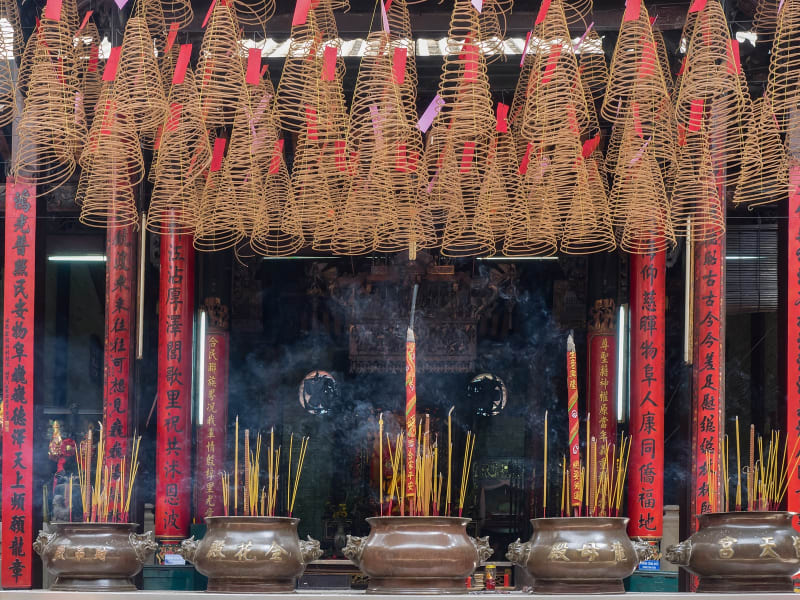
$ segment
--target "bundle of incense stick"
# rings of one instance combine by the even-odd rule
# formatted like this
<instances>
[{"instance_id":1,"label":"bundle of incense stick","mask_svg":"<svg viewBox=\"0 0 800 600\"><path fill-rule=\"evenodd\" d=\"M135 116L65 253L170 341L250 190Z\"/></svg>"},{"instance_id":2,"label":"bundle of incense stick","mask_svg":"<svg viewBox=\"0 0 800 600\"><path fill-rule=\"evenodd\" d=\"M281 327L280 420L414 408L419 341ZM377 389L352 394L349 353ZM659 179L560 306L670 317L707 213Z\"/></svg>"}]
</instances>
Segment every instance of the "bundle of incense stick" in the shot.
<instances>
[{"instance_id":1,"label":"bundle of incense stick","mask_svg":"<svg viewBox=\"0 0 800 600\"><path fill-rule=\"evenodd\" d=\"M605 444L600 448L595 438L590 439L587 452L588 464L584 465L580 460L580 470L570 475L571 468L564 454L562 455L561 466L562 472L560 516L620 516L630 451L630 437L622 434L618 444ZM571 511L568 480L571 475L577 479L581 502Z\"/></svg>"},{"instance_id":2,"label":"bundle of incense stick","mask_svg":"<svg viewBox=\"0 0 800 600\"><path fill-rule=\"evenodd\" d=\"M94 479L92 485L92 443L93 433L90 428L85 438L79 445L77 458L78 480L81 500L82 520L86 522L128 522L132 494L139 467L138 459L141 437L134 435L130 451L131 460L127 470L125 456L117 468L108 464L105 449L105 438L102 424L100 424ZM69 480L69 501L70 521L72 510L72 478Z\"/></svg>"},{"instance_id":3,"label":"bundle of incense stick","mask_svg":"<svg viewBox=\"0 0 800 600\"><path fill-rule=\"evenodd\" d=\"M243 503L242 511L245 516L276 516L281 477L281 457L282 445L276 444L274 427L269 433L269 444L266 448L266 485L262 485L262 455L265 446L261 432L257 433L255 443L251 445L249 430L244 430L244 471L241 484ZM291 432L287 464L285 513L291 518L296 500L302 471L310 437L305 436L301 437L296 459L294 448L294 433ZM224 471L221 475L223 510L225 515L239 515L238 499L239 493L239 458L238 415L235 424L236 435L234 465L234 478L233 491L234 505L232 513L230 508L231 490L231 474Z\"/></svg>"},{"instance_id":4,"label":"bundle of incense stick","mask_svg":"<svg viewBox=\"0 0 800 600\"><path fill-rule=\"evenodd\" d=\"M398 434L393 447L392 441L386 433L386 439L392 474L386 497L387 501L386 512L381 506L381 514L391 515L396 500L400 516L405 516L407 512L411 516L437 516L442 515L451 516L451 507L446 495L443 501L444 475L438 470L438 441L428 431L429 427L421 428L415 463L415 477L417 496L412 500L405 497L405 480L406 474L403 468L402 451L404 444L403 433ZM458 502L458 515L462 517L468 486L475 441L475 435L468 431L466 440ZM452 442L448 441L448 464L447 487L449 493L450 488L452 459L451 454ZM451 440L450 418L448 420L448 440Z\"/></svg>"}]
</instances>

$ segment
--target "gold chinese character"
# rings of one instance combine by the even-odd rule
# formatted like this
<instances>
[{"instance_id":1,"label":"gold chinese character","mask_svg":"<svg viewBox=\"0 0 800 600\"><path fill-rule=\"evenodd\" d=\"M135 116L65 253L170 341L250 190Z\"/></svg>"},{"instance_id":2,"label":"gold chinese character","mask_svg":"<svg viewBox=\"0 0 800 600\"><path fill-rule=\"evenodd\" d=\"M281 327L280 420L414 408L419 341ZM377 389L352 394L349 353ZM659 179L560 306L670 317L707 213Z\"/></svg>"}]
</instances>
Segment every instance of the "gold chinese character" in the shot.
<instances>
[{"instance_id":1,"label":"gold chinese character","mask_svg":"<svg viewBox=\"0 0 800 600\"><path fill-rule=\"evenodd\" d=\"M615 563L626 560L626 555L623 547L620 542L615 542L611 545L614 552L614 559Z\"/></svg>"},{"instance_id":2,"label":"gold chinese character","mask_svg":"<svg viewBox=\"0 0 800 600\"><path fill-rule=\"evenodd\" d=\"M214 375L209 375L207 379L207 385L211 387L215 387L216 385L216 379Z\"/></svg>"},{"instance_id":3,"label":"gold chinese character","mask_svg":"<svg viewBox=\"0 0 800 600\"><path fill-rule=\"evenodd\" d=\"M209 466L214 466L215 463L214 458L215 458L214 455L207 455L206 460L206 465Z\"/></svg>"},{"instance_id":4,"label":"gold chinese character","mask_svg":"<svg viewBox=\"0 0 800 600\"><path fill-rule=\"evenodd\" d=\"M599 414L602 416L607 416L608 414L608 404L606 403L602 403L599 408ZM601 400L602 398L603 392L601 392Z\"/></svg>"},{"instance_id":5,"label":"gold chinese character","mask_svg":"<svg viewBox=\"0 0 800 600\"><path fill-rule=\"evenodd\" d=\"M206 448L207 452L212 453L215 451L215 444L213 440L208 440L206 446L208 447Z\"/></svg>"},{"instance_id":6,"label":"gold chinese character","mask_svg":"<svg viewBox=\"0 0 800 600\"><path fill-rule=\"evenodd\" d=\"M761 537L763 543L760 546L762 550L758 558L781 558L774 550L775 546L774 537Z\"/></svg>"},{"instance_id":7,"label":"gold chinese character","mask_svg":"<svg viewBox=\"0 0 800 600\"><path fill-rule=\"evenodd\" d=\"M82 560L85 556L85 551L83 547L78 545L75 549L74 560L78 561Z\"/></svg>"},{"instance_id":8,"label":"gold chinese character","mask_svg":"<svg viewBox=\"0 0 800 600\"><path fill-rule=\"evenodd\" d=\"M213 493L215 484L213 481L208 481L207 484L207 493Z\"/></svg>"},{"instance_id":9,"label":"gold chinese character","mask_svg":"<svg viewBox=\"0 0 800 600\"><path fill-rule=\"evenodd\" d=\"M215 426L215 416L212 414L207 417L207 424L210 426Z\"/></svg>"},{"instance_id":10,"label":"gold chinese character","mask_svg":"<svg viewBox=\"0 0 800 600\"><path fill-rule=\"evenodd\" d=\"M95 558L100 561L105 561L106 559L107 549L104 547L98 547L95 551Z\"/></svg>"},{"instance_id":11,"label":"gold chinese character","mask_svg":"<svg viewBox=\"0 0 800 600\"><path fill-rule=\"evenodd\" d=\"M205 557L211 559L216 558L220 558L224 559L227 558L222 551L224 547L224 540L217 540L212 542L210 547Z\"/></svg>"},{"instance_id":12,"label":"gold chinese character","mask_svg":"<svg viewBox=\"0 0 800 600\"><path fill-rule=\"evenodd\" d=\"M249 556L249 554L252 545L252 541L248 540L247 542L241 544L237 547L238 549L235 555L235 558L240 561L248 561L255 560L255 557Z\"/></svg>"},{"instance_id":13,"label":"gold chinese character","mask_svg":"<svg viewBox=\"0 0 800 600\"><path fill-rule=\"evenodd\" d=\"M603 377L608 377L608 368L607 364L601 364L599 371L600 371L600 376Z\"/></svg>"},{"instance_id":14,"label":"gold chinese character","mask_svg":"<svg viewBox=\"0 0 800 600\"><path fill-rule=\"evenodd\" d=\"M216 372L217 370L217 363L215 362L210 362L207 366L208 373L209 372Z\"/></svg>"},{"instance_id":15,"label":"gold chinese character","mask_svg":"<svg viewBox=\"0 0 800 600\"><path fill-rule=\"evenodd\" d=\"M274 541L273 541L271 545L267 550L265 554L266 559L278 562L285 560L288 555L288 552Z\"/></svg>"},{"instance_id":16,"label":"gold chinese character","mask_svg":"<svg viewBox=\"0 0 800 600\"><path fill-rule=\"evenodd\" d=\"M608 348L608 337L604 336L601 340L601 348L606 349Z\"/></svg>"},{"instance_id":17,"label":"gold chinese character","mask_svg":"<svg viewBox=\"0 0 800 600\"><path fill-rule=\"evenodd\" d=\"M592 562L597 559L598 555L596 543L584 543L581 550L581 557L588 557L588 562Z\"/></svg>"},{"instance_id":18,"label":"gold chinese character","mask_svg":"<svg viewBox=\"0 0 800 600\"><path fill-rule=\"evenodd\" d=\"M64 545L60 545L56 547L55 553L53 559L53 561L61 560L65 560L65 547Z\"/></svg>"},{"instance_id":19,"label":"gold chinese character","mask_svg":"<svg viewBox=\"0 0 800 600\"><path fill-rule=\"evenodd\" d=\"M566 552L568 548L568 543L557 543L552 546L549 552L548 556L548 560L555 561L570 561L566 556Z\"/></svg>"},{"instance_id":20,"label":"gold chinese character","mask_svg":"<svg viewBox=\"0 0 800 600\"><path fill-rule=\"evenodd\" d=\"M734 555L733 545L737 543L738 539L729 536L725 536L718 541L719 547L720 545L719 554L720 558L729 559L733 557Z\"/></svg>"},{"instance_id":21,"label":"gold chinese character","mask_svg":"<svg viewBox=\"0 0 800 600\"><path fill-rule=\"evenodd\" d=\"M794 551L795 549L796 557L800 559L800 537L798 536L792 536Z\"/></svg>"}]
</instances>

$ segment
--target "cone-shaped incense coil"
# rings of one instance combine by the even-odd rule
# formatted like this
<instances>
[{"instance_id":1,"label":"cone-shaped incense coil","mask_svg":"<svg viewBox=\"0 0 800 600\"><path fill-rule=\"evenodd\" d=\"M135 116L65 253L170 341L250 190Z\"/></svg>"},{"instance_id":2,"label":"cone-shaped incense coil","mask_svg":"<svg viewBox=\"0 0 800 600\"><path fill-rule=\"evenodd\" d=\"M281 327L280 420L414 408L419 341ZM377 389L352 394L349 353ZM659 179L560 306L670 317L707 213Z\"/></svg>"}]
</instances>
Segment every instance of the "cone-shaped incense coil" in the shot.
<instances>
[{"instance_id":1,"label":"cone-shaped incense coil","mask_svg":"<svg viewBox=\"0 0 800 600\"><path fill-rule=\"evenodd\" d=\"M757 34L757 42L772 42L778 25L778 9L781 4L780 0L757 0L751 30Z\"/></svg>"},{"instance_id":2,"label":"cone-shaped incense coil","mask_svg":"<svg viewBox=\"0 0 800 600\"><path fill-rule=\"evenodd\" d=\"M767 99L763 97L754 102L753 112L745 141L742 163L738 182L733 199L736 204L745 203L750 206L772 203L785 198L788 182L788 163L786 153L781 140L777 123Z\"/></svg>"},{"instance_id":3,"label":"cone-shaped incense coil","mask_svg":"<svg viewBox=\"0 0 800 600\"><path fill-rule=\"evenodd\" d=\"M113 96L97 109L95 120L100 120L98 135L94 141L97 145L90 153L91 158L86 167L85 193L81 206L80 221L86 225L107 228L134 224L138 222L138 212L135 201L134 189L142 180L144 172L144 164L138 139L134 127L133 120L119 111L119 105Z\"/></svg>"},{"instance_id":4,"label":"cone-shaped incense coil","mask_svg":"<svg viewBox=\"0 0 800 600\"><path fill-rule=\"evenodd\" d=\"M574 191L573 199L565 220L560 246L561 251L566 254L586 254L613 250L616 246L607 200L603 187L598 185L600 178L595 161L591 159L578 162L578 178ZM590 170L594 171L590 181L589 174Z\"/></svg>"},{"instance_id":5,"label":"cone-shaped incense coil","mask_svg":"<svg viewBox=\"0 0 800 600\"><path fill-rule=\"evenodd\" d=\"M79 97L76 79L63 73L60 68L66 61L58 61L55 52L38 43L19 131L20 146L15 160L14 174L32 177L45 191L55 189L67 181L74 172L76 164L76 152L86 135L82 107L76 112L76 101Z\"/></svg>"},{"instance_id":6,"label":"cone-shaped incense coil","mask_svg":"<svg viewBox=\"0 0 800 600\"><path fill-rule=\"evenodd\" d=\"M770 69L767 87L767 95L783 131L796 130L800 125L797 117L792 117L800 108L800 0L785 0L778 16L778 24L770 58Z\"/></svg>"},{"instance_id":7,"label":"cone-shaped incense coil","mask_svg":"<svg viewBox=\"0 0 800 600\"><path fill-rule=\"evenodd\" d=\"M193 9L190 0L161 0L161 6L165 22L169 24L177 22L179 29L183 28L190 24L194 17Z\"/></svg>"},{"instance_id":8,"label":"cone-shaped incense coil","mask_svg":"<svg viewBox=\"0 0 800 600\"><path fill-rule=\"evenodd\" d=\"M0 20L5 19L13 30L13 38L11 46L15 58L22 56L26 45L25 43L21 25L18 5L16 0L0 0ZM8 39L6 43L8 46Z\"/></svg>"},{"instance_id":9,"label":"cone-shaped incense coil","mask_svg":"<svg viewBox=\"0 0 800 600\"><path fill-rule=\"evenodd\" d=\"M520 182L519 165L516 156L516 149L512 132L497 132L494 141L490 147L487 157L485 173L478 199L478 212L487 215L489 227L497 244L505 236L508 225L509 213L510 208L519 191Z\"/></svg>"},{"instance_id":10,"label":"cone-shaped incense coil","mask_svg":"<svg viewBox=\"0 0 800 600\"><path fill-rule=\"evenodd\" d=\"M147 229L155 234L170 230L182 233L192 233L196 224L198 205L204 182L203 175L207 172L211 159L211 150L206 130L203 123L193 75L188 71L183 83L173 86L169 100L169 115L162 126L157 157L151 170L154 174L154 181L147 221Z\"/></svg>"},{"instance_id":11,"label":"cone-shaped incense coil","mask_svg":"<svg viewBox=\"0 0 800 600\"><path fill-rule=\"evenodd\" d=\"M242 48L238 42L238 28L232 6L228 3L220 1L215 5L204 35L195 74L195 79L198 87L201 106L207 128L220 127L232 124L245 84Z\"/></svg>"},{"instance_id":12,"label":"cone-shaped incense coil","mask_svg":"<svg viewBox=\"0 0 800 600\"><path fill-rule=\"evenodd\" d=\"M642 140L634 130L633 125L628 125L625 132L609 201L611 211L612 223L618 227L618 237L620 248L629 253L647 253L665 249L675 243L669 205L659 167L647 140Z\"/></svg>"},{"instance_id":13,"label":"cone-shaped incense coil","mask_svg":"<svg viewBox=\"0 0 800 600\"><path fill-rule=\"evenodd\" d=\"M587 26L591 20L589 17L592 13L593 7L593 0L565 0L563 10L568 24L578 26L578 25Z\"/></svg>"},{"instance_id":14,"label":"cone-shaped incense coil","mask_svg":"<svg viewBox=\"0 0 800 600\"><path fill-rule=\"evenodd\" d=\"M144 16L133 16L127 22L123 39L116 79L116 94L119 104L119 111L133 118L133 124L137 132L155 132L165 119L167 112L167 104L160 73L153 50L153 43Z\"/></svg>"},{"instance_id":15,"label":"cone-shaped incense coil","mask_svg":"<svg viewBox=\"0 0 800 600\"><path fill-rule=\"evenodd\" d=\"M21 56L20 64L18 73L17 86L20 91L23 95L27 95L29 82L35 59L35 55L38 44L38 28L35 28L28 39L24 47L24 50Z\"/></svg>"},{"instance_id":16,"label":"cone-shaped incense coil","mask_svg":"<svg viewBox=\"0 0 800 600\"><path fill-rule=\"evenodd\" d=\"M578 67L581 80L591 93L590 97L594 101L601 99L605 91L609 74L601 39L593 27L585 37L578 50Z\"/></svg>"},{"instance_id":17,"label":"cone-shaped incense coil","mask_svg":"<svg viewBox=\"0 0 800 600\"><path fill-rule=\"evenodd\" d=\"M91 20L81 33L77 43L76 53L77 52L81 92L85 114L88 122L92 120L95 107L99 98L102 87L102 75L99 57L100 37L96 26Z\"/></svg>"},{"instance_id":18,"label":"cone-shaped incense coil","mask_svg":"<svg viewBox=\"0 0 800 600\"><path fill-rule=\"evenodd\" d=\"M551 3L543 20L536 28L534 33L539 39L552 41L543 45L536 54L532 70L529 76L526 102L516 132L521 140L529 141L534 140L549 144L555 143L565 135L574 137L578 144L581 131L587 130L589 116L582 84L574 51L560 1L556 0Z\"/></svg>"},{"instance_id":19,"label":"cone-shaped incense coil","mask_svg":"<svg viewBox=\"0 0 800 600\"><path fill-rule=\"evenodd\" d=\"M198 210L195 223L194 246L197 250L210 251L227 249L236 246L243 238L242 228L236 221L239 215L239 208L234 195L231 191L232 183L224 177L223 168L208 173L198 206Z\"/></svg>"},{"instance_id":20,"label":"cone-shaped incense coil","mask_svg":"<svg viewBox=\"0 0 800 600\"><path fill-rule=\"evenodd\" d=\"M718 0L708 0L704 8L696 15L676 102L676 115L678 123L690 130L696 129L706 114L708 118L708 138L711 144L711 156L714 170L727 175L726 181L733 184L733 167L738 166L742 158L747 116L751 108L745 82L738 62L738 43L730 38L723 10Z\"/></svg>"},{"instance_id":21,"label":"cone-shaped incense coil","mask_svg":"<svg viewBox=\"0 0 800 600\"><path fill-rule=\"evenodd\" d=\"M262 31L266 31L266 24L275 15L275 0L233 0L233 4L236 12L238 22L244 25L255 26L260 27Z\"/></svg>"},{"instance_id":22,"label":"cone-shaped incense coil","mask_svg":"<svg viewBox=\"0 0 800 600\"><path fill-rule=\"evenodd\" d=\"M17 102L16 89L11 68L11 62L3 59L0 63L0 126L4 126L11 122L20 108ZM0 51L4 56L8 56L12 53L11 40L4 37L0 41Z\"/></svg>"},{"instance_id":23,"label":"cone-shaped incense coil","mask_svg":"<svg viewBox=\"0 0 800 600\"><path fill-rule=\"evenodd\" d=\"M546 178L547 166L542 163L536 155L530 159L530 163L520 185L520 192L509 210L509 221L502 253L509 256L553 255L557 249L558 213L549 200Z\"/></svg>"},{"instance_id":24,"label":"cone-shaped incense coil","mask_svg":"<svg viewBox=\"0 0 800 600\"><path fill-rule=\"evenodd\" d=\"M504 6L497 0L485 0L482 5L482 9L479 15L479 27L480 31L479 40L481 49L486 57L487 62L491 62L504 57L504 47L503 42L506 36L507 13L503 12Z\"/></svg>"},{"instance_id":25,"label":"cone-shaped incense coil","mask_svg":"<svg viewBox=\"0 0 800 600\"><path fill-rule=\"evenodd\" d=\"M167 33L167 28L161 0L139 0L136 5L134 12L137 16L143 17L146 23L152 39L151 44L153 41L160 54L163 50Z\"/></svg>"},{"instance_id":26,"label":"cone-shaped incense coil","mask_svg":"<svg viewBox=\"0 0 800 600\"><path fill-rule=\"evenodd\" d=\"M317 54L323 51L321 47L321 39L313 11L309 10L305 24L292 26L289 48L276 93L275 114L282 128L299 134L305 127L305 104L314 105L316 82L319 77Z\"/></svg>"},{"instance_id":27,"label":"cone-shaped incense coil","mask_svg":"<svg viewBox=\"0 0 800 600\"><path fill-rule=\"evenodd\" d=\"M671 94L674 88L675 83L670 66L669 55L662 32L658 28L653 28L652 31L658 57L658 60L667 89L668 93Z\"/></svg>"},{"instance_id":28,"label":"cone-shaped incense coil","mask_svg":"<svg viewBox=\"0 0 800 600\"><path fill-rule=\"evenodd\" d=\"M679 155L677 174L672 193L672 217L676 236L689 236L692 241L703 241L717 239L725 230L725 217L723 200L718 189L712 164L707 132L704 127L698 132L688 133Z\"/></svg>"},{"instance_id":29,"label":"cone-shaped incense coil","mask_svg":"<svg viewBox=\"0 0 800 600\"><path fill-rule=\"evenodd\" d=\"M647 10L641 3L638 18L622 22L610 66L609 81L601 111L602 116L609 121L616 122L634 100L642 109L652 111L661 106L668 97L667 87L659 63L658 54Z\"/></svg>"}]
</instances>

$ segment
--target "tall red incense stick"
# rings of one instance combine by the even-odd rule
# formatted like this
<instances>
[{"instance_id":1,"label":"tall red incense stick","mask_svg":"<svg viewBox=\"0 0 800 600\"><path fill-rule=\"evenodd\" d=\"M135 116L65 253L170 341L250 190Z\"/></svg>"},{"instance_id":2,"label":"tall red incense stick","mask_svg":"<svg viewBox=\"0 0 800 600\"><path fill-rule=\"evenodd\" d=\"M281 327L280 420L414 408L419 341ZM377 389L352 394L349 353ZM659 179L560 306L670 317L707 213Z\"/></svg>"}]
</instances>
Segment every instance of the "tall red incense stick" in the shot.
<instances>
[{"instance_id":1,"label":"tall red incense stick","mask_svg":"<svg viewBox=\"0 0 800 600\"><path fill-rule=\"evenodd\" d=\"M581 496L580 482L581 472L578 405L577 370L577 363L575 346L572 331L567 338L567 374L568 396L569 432L570 464L570 491L571 505L576 516L580 516Z\"/></svg>"},{"instance_id":2,"label":"tall red incense stick","mask_svg":"<svg viewBox=\"0 0 800 600\"><path fill-rule=\"evenodd\" d=\"M416 346L413 325L418 285L414 285L409 326L407 330L406 345L406 459L406 494L409 504L409 515L415 514L416 485Z\"/></svg>"}]
</instances>

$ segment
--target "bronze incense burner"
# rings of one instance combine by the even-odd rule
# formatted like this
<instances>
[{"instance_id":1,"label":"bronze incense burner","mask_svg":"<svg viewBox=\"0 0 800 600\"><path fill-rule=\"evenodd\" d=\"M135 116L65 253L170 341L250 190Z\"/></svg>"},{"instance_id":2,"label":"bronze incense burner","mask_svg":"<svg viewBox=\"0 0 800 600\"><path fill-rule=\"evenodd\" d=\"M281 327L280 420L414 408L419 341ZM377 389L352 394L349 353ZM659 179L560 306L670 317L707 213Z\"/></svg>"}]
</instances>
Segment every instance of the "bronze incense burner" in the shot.
<instances>
[{"instance_id":1,"label":"bronze incense burner","mask_svg":"<svg viewBox=\"0 0 800 600\"><path fill-rule=\"evenodd\" d=\"M41 556L44 567L56 577L51 589L61 591L132 591L136 590L131 578L141 571L144 563L157 548L152 531L141 534L134 533L139 525L131 523L51 522L50 532L40 531L32 547Z\"/></svg>"},{"instance_id":2,"label":"bronze incense burner","mask_svg":"<svg viewBox=\"0 0 800 600\"><path fill-rule=\"evenodd\" d=\"M472 574L481 562L489 558L493 552L487 538L473 539L465 531L470 519L457 517L392 516L367 518L371 530L367 537L348 536L347 546L342 551L369 579L367 594L441 594L466 593L466 578Z\"/></svg>"},{"instance_id":3,"label":"bronze incense burner","mask_svg":"<svg viewBox=\"0 0 800 600\"><path fill-rule=\"evenodd\" d=\"M534 579L533 592L540 594L599 594L624 593L623 579L631 575L640 561L652 558L653 547L646 542L633 542L627 537L626 526L629 519L622 517L569 517L565 518L544 518L532 519L533 533L530 541L522 543L518 540L510 544L506 557L513 563L526 569Z\"/></svg>"},{"instance_id":4,"label":"bronze incense burner","mask_svg":"<svg viewBox=\"0 0 800 600\"><path fill-rule=\"evenodd\" d=\"M668 548L665 554L668 561L683 567L699 578L697 592L793 592L792 576L800 572L800 535L793 529L792 520L796 513L779 511L733 512L707 513L698 516L699 528L689 539Z\"/></svg>"},{"instance_id":5,"label":"bronze incense burner","mask_svg":"<svg viewBox=\"0 0 800 600\"><path fill-rule=\"evenodd\" d=\"M246 516L206 516L207 532L199 542L193 537L182 542L179 552L185 559L194 564L197 571L208 577L208 592L261 593L290 592L295 590L297 580L303 573L307 564L319 558L322 554L319 542L309 537L307 541L301 541L298 536L297 527L300 519L284 517Z\"/></svg>"}]
</instances>

